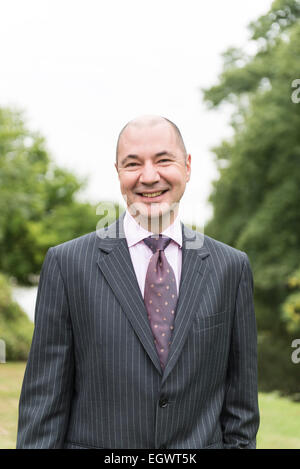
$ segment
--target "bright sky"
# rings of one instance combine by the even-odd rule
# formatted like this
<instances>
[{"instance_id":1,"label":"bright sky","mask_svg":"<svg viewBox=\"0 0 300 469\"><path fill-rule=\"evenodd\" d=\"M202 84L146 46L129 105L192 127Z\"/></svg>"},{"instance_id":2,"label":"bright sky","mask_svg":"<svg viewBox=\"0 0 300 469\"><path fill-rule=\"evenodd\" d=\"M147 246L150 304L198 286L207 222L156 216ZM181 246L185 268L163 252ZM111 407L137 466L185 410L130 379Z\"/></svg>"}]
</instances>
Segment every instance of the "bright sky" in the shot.
<instances>
[{"instance_id":1,"label":"bright sky","mask_svg":"<svg viewBox=\"0 0 300 469\"><path fill-rule=\"evenodd\" d=\"M0 4L0 106L12 106L24 109L31 129L39 131L45 136L50 153L59 165L72 170L79 176L87 176L89 183L83 197L93 202L111 199L122 202L117 175L114 165L116 139L120 130L127 121L139 115L152 113L162 115L174 121L180 127L188 151L192 156L192 176L181 204L181 218L187 222L194 222L203 227L211 212L207 199L211 190L211 182L217 175L212 153L210 149L231 133L228 123L229 108L210 112L202 102L200 88L215 84L222 65L220 54L230 46L243 46L248 38L247 25L270 8L272 0L217 0L209 2L198 0L153 0L149 2L142 0L7 0Z\"/></svg>"}]
</instances>

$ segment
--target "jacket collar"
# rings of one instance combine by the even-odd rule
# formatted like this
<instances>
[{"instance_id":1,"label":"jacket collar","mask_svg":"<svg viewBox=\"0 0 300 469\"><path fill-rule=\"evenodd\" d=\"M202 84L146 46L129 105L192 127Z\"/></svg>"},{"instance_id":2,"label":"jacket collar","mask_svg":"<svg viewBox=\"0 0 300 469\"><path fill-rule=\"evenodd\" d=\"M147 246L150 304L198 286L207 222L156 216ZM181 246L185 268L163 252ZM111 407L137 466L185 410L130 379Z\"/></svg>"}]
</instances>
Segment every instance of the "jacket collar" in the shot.
<instances>
[{"instance_id":1,"label":"jacket collar","mask_svg":"<svg viewBox=\"0 0 300 469\"><path fill-rule=\"evenodd\" d=\"M108 253L120 244L126 244L126 236L124 228L125 211L117 220L107 227L95 231L98 238L98 245L101 250ZM180 222L182 233L182 247L184 251L189 250L196 250L198 255L202 258L205 258L209 253L205 245L205 238L204 234L193 230L186 225Z\"/></svg>"}]
</instances>

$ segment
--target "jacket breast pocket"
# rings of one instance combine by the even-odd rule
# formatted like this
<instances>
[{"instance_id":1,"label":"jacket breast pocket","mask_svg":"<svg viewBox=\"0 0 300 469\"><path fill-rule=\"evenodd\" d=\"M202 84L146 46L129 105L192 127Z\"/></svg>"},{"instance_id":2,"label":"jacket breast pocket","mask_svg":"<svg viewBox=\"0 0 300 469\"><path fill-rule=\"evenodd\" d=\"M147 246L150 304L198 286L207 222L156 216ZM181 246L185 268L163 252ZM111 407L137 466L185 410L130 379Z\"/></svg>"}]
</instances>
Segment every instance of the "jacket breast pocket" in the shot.
<instances>
[{"instance_id":1,"label":"jacket breast pocket","mask_svg":"<svg viewBox=\"0 0 300 469\"><path fill-rule=\"evenodd\" d=\"M225 324L226 318L226 311L210 315L206 315L204 316L199 313L196 313L196 315L195 320L193 325L195 331L204 331L215 328L220 327Z\"/></svg>"}]
</instances>

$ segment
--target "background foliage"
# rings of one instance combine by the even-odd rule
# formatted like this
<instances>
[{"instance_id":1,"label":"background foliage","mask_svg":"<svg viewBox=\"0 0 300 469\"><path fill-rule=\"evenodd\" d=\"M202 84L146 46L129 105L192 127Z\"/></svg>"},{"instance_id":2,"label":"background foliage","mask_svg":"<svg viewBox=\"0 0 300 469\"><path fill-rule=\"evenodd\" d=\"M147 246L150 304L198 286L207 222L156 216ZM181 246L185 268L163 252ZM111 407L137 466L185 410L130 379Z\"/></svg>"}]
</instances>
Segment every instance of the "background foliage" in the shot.
<instances>
[{"instance_id":1,"label":"background foliage","mask_svg":"<svg viewBox=\"0 0 300 469\"><path fill-rule=\"evenodd\" d=\"M86 182L77 178L74 174L55 165L46 148L44 138L39 135L28 130L26 126L24 116L18 111L0 108L0 270L14 277L22 284L31 284L34 278L34 274L39 274L47 249L52 246L94 230L97 223L96 207L90 204L78 202L77 197Z\"/></svg>"},{"instance_id":2,"label":"background foliage","mask_svg":"<svg viewBox=\"0 0 300 469\"><path fill-rule=\"evenodd\" d=\"M300 78L300 2L295 0L276 0L268 13L250 25L252 53L232 47L223 54L223 70L216 85L204 90L204 99L212 109L229 102L233 109L232 118L233 137L221 143L214 151L220 176L216 182L210 199L214 209L214 215L206 229L206 233L248 253L253 269L255 285L255 300L259 334L259 364L260 388L265 389L280 389L285 392L299 392L299 372L291 361L290 344L295 337L300 336L300 167L300 90L294 89L295 80Z\"/></svg>"},{"instance_id":3,"label":"background foliage","mask_svg":"<svg viewBox=\"0 0 300 469\"><path fill-rule=\"evenodd\" d=\"M32 324L22 310L13 300L11 294L11 279L23 285L36 284L46 252L50 247L93 231L104 216L107 224L113 220L118 212L118 207L111 204L94 205L78 201L78 196L86 181L80 180L72 173L55 165L46 147L44 138L37 133L33 133L27 128L24 116L20 111L0 107L0 306L0 338L6 341L7 360L21 360L27 358L32 336ZM106 205L109 210L104 210Z\"/></svg>"},{"instance_id":4,"label":"background foliage","mask_svg":"<svg viewBox=\"0 0 300 469\"><path fill-rule=\"evenodd\" d=\"M26 360L27 358L32 338L33 330L33 324L17 303L13 301L10 284L6 277L0 273L0 338L5 341L6 353L6 360Z\"/></svg>"}]
</instances>

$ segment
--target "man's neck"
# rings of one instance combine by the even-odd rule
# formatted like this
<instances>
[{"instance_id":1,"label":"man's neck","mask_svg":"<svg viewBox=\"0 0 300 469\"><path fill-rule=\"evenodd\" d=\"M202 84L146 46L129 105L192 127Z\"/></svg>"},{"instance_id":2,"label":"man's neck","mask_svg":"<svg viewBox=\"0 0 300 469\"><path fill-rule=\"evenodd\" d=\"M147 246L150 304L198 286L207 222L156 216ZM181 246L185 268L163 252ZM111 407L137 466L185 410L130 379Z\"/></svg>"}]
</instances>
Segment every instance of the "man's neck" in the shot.
<instances>
[{"instance_id":1,"label":"man's neck","mask_svg":"<svg viewBox=\"0 0 300 469\"><path fill-rule=\"evenodd\" d=\"M158 234L166 230L170 226L174 223L177 217L178 213L171 212L157 217L145 217L139 214L135 216L131 214L135 221L139 225L151 233Z\"/></svg>"}]
</instances>

